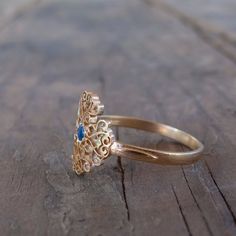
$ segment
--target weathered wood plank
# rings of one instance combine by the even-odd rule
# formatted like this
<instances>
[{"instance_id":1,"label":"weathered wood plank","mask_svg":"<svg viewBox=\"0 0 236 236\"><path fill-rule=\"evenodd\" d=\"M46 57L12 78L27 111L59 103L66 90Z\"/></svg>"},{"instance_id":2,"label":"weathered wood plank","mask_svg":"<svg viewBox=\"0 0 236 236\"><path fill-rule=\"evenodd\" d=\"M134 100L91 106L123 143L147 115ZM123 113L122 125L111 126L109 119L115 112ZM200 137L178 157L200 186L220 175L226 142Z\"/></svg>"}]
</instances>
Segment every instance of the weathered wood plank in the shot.
<instances>
[{"instance_id":1,"label":"weathered wood plank","mask_svg":"<svg viewBox=\"0 0 236 236\"><path fill-rule=\"evenodd\" d=\"M235 45L236 39L235 28L234 19L233 21L235 4L232 0L226 1L216 1L218 2L205 1L204 4L199 4L199 1L190 1L192 3L182 4L177 0L162 1L160 0L143 0L145 2L161 9L170 14L180 21L185 25L189 27L202 39L208 44L215 48L218 51L223 54L229 59L236 63L236 56Z\"/></svg>"},{"instance_id":2,"label":"weathered wood plank","mask_svg":"<svg viewBox=\"0 0 236 236\"><path fill-rule=\"evenodd\" d=\"M80 232L85 235L94 234L96 228L96 234L112 234L116 235L125 234L125 228L126 210L122 199L119 172L112 170L116 163L111 161L102 172L103 168L89 177L79 179L76 175L72 173L70 159L72 135L76 108L80 92L85 88L99 92L103 86L97 76L101 57L96 51L96 39L92 37L87 50L82 38L79 44L77 40L86 28L82 25L79 31L74 28L77 24L77 10L81 9L78 5L69 6L65 12L63 6L56 6L53 13L54 6L48 6L38 9L24 17L8 30L4 32L4 39L1 43L2 48L6 48L5 55L9 57L8 63L17 68L11 76L9 86L3 87L4 104L9 105L13 103L18 105L14 99L19 97L19 101L22 106L18 108L20 113L15 115L4 141L4 145L1 157L1 172L5 178L1 183L2 194L1 199L2 212L1 217L1 230L2 234L32 235L65 235L70 233L76 235ZM56 21L64 17L70 16L73 11L74 23L65 32L53 39L55 30L61 32L61 23ZM63 38L70 32L76 35L69 40ZM55 22L45 30L45 26L50 20ZM21 72L23 77L21 86L19 88L19 80ZM63 11L65 15L57 15L58 11ZM27 62L37 63L36 68ZM102 227L107 224L113 226L109 228ZM23 93L21 103L20 96L21 92ZM15 33L19 26L21 30ZM5 117L9 116L6 110ZM44 37L40 36L44 31ZM15 60L11 61L13 55ZM27 87L23 86L26 82ZM72 112L71 116L67 115Z\"/></svg>"},{"instance_id":3,"label":"weathered wood plank","mask_svg":"<svg viewBox=\"0 0 236 236\"><path fill-rule=\"evenodd\" d=\"M2 0L0 3L0 30L4 29L8 24L15 21L16 20L26 12L38 5L38 3L42 2L42 0Z\"/></svg>"},{"instance_id":4,"label":"weathered wood plank","mask_svg":"<svg viewBox=\"0 0 236 236\"><path fill-rule=\"evenodd\" d=\"M153 8L141 1L90 1L57 1L47 2L30 11L1 32L0 51L0 93L1 101L0 138L1 142L0 171L3 177L0 183L0 228L3 235L178 235L236 235L235 219L236 210L235 195L236 165L235 154L235 86L233 82L236 74L234 63L197 37L192 28L176 20L175 16L162 8L158 9ZM194 165L183 167L165 167L131 161L112 157L102 166L89 175L78 177L72 172L70 160L75 114L79 94L85 89L96 91L104 101L107 114L134 115L167 123L188 131L203 140L206 146L205 159ZM162 139L150 138L145 134L138 135L118 129L119 139L130 142L173 149L182 149L178 144L165 144Z\"/></svg>"},{"instance_id":5,"label":"weathered wood plank","mask_svg":"<svg viewBox=\"0 0 236 236\"><path fill-rule=\"evenodd\" d=\"M156 22L157 31L152 31L153 42L148 36L143 36L142 42L139 42L139 50L126 52L119 60L111 62L113 58L109 58L111 74L117 78L126 77L125 84L119 81L115 84L111 82L110 92L117 89L125 94L133 93L133 99L129 96L129 103L125 105L127 113L136 114L140 107L145 110L145 117L150 116L153 120L158 115L162 116L166 113L163 121L170 120L172 124L184 128L188 127L200 137L207 139L206 144L209 154L209 163L214 166L208 169L202 162L192 167L185 167L178 175L165 170L161 180L167 181L170 176L174 179L164 182L164 186L174 185L172 190L177 192L176 196L182 198L182 201L178 200L187 224L185 233L189 229L193 235L205 234L210 235L235 234L235 214L233 210L235 205L232 198L235 194L233 188L227 191L225 186L234 185L235 179L234 169L235 171L234 144L224 141L227 135L231 141L235 135L234 124L235 120L234 116L228 117L227 122L224 117L226 113L219 114L218 108L224 109L224 106L231 107L227 100L235 96L235 89L232 85L234 73L231 71L235 67L222 56L197 39L191 30L187 30L177 24L168 25L168 28L159 35L158 26L160 29L160 11L156 12L159 22ZM144 202L152 203L150 208L149 217L153 216L154 201L151 197L154 195L150 188L150 194L141 181L153 178L152 185L156 187L156 173L152 175L150 169L158 172L157 167L148 167L151 177L147 176L146 166L133 173L136 165L143 166L143 164L130 164L124 169L127 180L126 192L128 199L131 222L133 216L135 220L139 206L136 195L144 193L146 198L142 195ZM173 230L169 225L171 212L159 214L164 222L161 232L172 235L178 229L176 223ZM153 226L153 221L148 222L143 219L147 225L136 223L137 232L144 232ZM157 210L164 205L163 201L170 203L170 199L156 195ZM220 98L217 87L224 87L228 89L224 96L229 97L225 101ZM212 149L217 144L219 156L227 159L227 165L225 159L217 160ZM135 60L130 62L127 58L143 58L137 69ZM179 179L183 179L185 183L184 189L179 182ZM163 186L159 189L164 190L160 195L168 192ZM223 132L224 136L220 142L218 136ZM124 99L120 101L120 106L124 107ZM222 85L222 75L227 82ZM137 179L135 187L130 183ZM158 100L158 105L149 105ZM130 87L126 88L127 84L132 84L132 91ZM139 189L138 194L134 194L134 190ZM183 232L182 225L177 224ZM136 42L132 37L132 45ZM180 98L176 105L176 97ZM235 102L231 101L232 109ZM224 124L218 123L224 119ZM219 128L224 130L219 134ZM154 67L148 66L156 63ZM131 140L130 135L126 140ZM219 106L219 98L222 101ZM172 209L175 204L171 203ZM180 196L184 194L189 197ZM152 30L152 25L148 25ZM148 55L145 59L143 55ZM117 66L113 70L113 65ZM137 222L141 221L140 217Z\"/></svg>"},{"instance_id":6,"label":"weathered wood plank","mask_svg":"<svg viewBox=\"0 0 236 236\"><path fill-rule=\"evenodd\" d=\"M202 1L200 2L196 0L183 2L180 0L169 0L165 1L162 2L164 2L173 7L177 9L184 14L185 14L192 17L198 21L203 22L210 25L214 28L218 28L227 33L227 32L232 33L235 37L236 29L235 20L235 16L236 2L233 0L220 0L214 1L208 0ZM156 1L160 1L162 0L154 0L154 2Z\"/></svg>"}]
</instances>

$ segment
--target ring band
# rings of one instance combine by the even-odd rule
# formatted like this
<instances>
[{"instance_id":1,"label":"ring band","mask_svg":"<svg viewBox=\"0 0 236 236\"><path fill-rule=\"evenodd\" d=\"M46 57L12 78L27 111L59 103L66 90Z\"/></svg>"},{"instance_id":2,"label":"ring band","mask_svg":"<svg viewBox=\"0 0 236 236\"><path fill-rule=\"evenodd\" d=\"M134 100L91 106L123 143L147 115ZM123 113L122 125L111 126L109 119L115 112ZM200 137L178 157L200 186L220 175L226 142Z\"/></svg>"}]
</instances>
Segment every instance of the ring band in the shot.
<instances>
[{"instance_id":1,"label":"ring band","mask_svg":"<svg viewBox=\"0 0 236 236\"><path fill-rule=\"evenodd\" d=\"M80 99L78 113L78 117L76 121L76 131L74 137L74 144L72 157L73 163L73 170L78 174L89 172L93 167L101 165L110 155L116 155L136 160L160 164L167 165L174 165L191 164L198 160L204 148L203 144L191 135L185 132L164 124L153 122L132 117L118 116L103 116L104 105L100 101L99 97L95 93L84 91ZM124 144L117 141L111 127L113 126L117 126L141 130L159 134L172 139L184 145L190 149L190 151L177 152L173 152L136 146L128 144Z\"/></svg>"},{"instance_id":2,"label":"ring band","mask_svg":"<svg viewBox=\"0 0 236 236\"><path fill-rule=\"evenodd\" d=\"M154 133L157 133L161 135L173 139L193 150L184 152L172 152L150 149L127 144L123 144L115 141L111 148L112 154L137 160L149 162L153 162L159 164L175 165L178 164L190 164L194 162L199 159L199 155L203 150L203 145L195 138L189 134L185 132L164 124L138 119L133 117L115 116L103 116L100 118L109 121L111 126L118 126L137 129Z\"/></svg>"}]
</instances>

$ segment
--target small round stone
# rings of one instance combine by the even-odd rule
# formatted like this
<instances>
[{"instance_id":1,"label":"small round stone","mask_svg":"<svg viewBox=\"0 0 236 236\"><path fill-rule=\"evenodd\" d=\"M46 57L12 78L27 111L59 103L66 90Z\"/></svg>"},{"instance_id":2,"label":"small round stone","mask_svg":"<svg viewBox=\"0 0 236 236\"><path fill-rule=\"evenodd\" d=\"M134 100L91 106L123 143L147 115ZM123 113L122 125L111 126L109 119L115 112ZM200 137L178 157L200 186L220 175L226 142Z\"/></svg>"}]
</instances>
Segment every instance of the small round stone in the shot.
<instances>
[{"instance_id":1,"label":"small round stone","mask_svg":"<svg viewBox=\"0 0 236 236\"><path fill-rule=\"evenodd\" d=\"M101 165L101 160L98 156L94 155L93 158L93 163L96 167L97 166Z\"/></svg>"},{"instance_id":2,"label":"small round stone","mask_svg":"<svg viewBox=\"0 0 236 236\"><path fill-rule=\"evenodd\" d=\"M86 161L83 165L83 169L85 172L89 172L91 167L90 166L89 162Z\"/></svg>"}]
</instances>

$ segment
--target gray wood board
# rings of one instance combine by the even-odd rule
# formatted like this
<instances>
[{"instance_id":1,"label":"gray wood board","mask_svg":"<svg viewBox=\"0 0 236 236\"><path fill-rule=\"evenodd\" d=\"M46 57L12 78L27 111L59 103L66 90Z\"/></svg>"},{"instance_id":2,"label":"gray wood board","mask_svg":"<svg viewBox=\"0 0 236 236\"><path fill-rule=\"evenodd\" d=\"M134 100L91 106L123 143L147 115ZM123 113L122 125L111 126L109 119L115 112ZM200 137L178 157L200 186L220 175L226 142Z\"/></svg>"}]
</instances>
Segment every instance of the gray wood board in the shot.
<instances>
[{"instance_id":1,"label":"gray wood board","mask_svg":"<svg viewBox=\"0 0 236 236\"><path fill-rule=\"evenodd\" d=\"M85 1L46 1L34 5L15 18L0 31L0 100L1 107L0 126L0 171L1 175L0 188L0 227L1 235L194 235L236 235L236 176L235 139L236 135L235 84L236 70L234 61L202 37L191 27L161 3L133 0L125 1L105 0L99 1L87 0ZM106 114L132 115L166 123L187 131L202 140L206 147L201 161L193 165L170 167L132 161L113 156L102 166L96 169L90 174L78 178L72 171L70 157L72 148L74 125L79 96L84 89L97 92L104 103ZM182 150L183 147L175 143L168 143L157 137L118 128L117 133L121 141L165 149Z\"/></svg>"}]
</instances>

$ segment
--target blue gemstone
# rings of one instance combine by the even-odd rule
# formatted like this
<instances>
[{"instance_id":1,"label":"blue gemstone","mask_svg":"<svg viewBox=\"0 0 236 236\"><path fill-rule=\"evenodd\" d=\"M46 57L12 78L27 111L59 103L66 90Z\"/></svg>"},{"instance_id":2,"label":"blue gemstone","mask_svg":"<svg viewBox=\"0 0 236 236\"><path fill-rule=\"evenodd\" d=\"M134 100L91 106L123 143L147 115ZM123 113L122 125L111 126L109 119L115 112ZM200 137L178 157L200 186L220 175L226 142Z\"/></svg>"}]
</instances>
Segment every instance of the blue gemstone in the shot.
<instances>
[{"instance_id":1,"label":"blue gemstone","mask_svg":"<svg viewBox=\"0 0 236 236\"><path fill-rule=\"evenodd\" d=\"M84 127L82 124L80 124L77 130L77 134L79 141L82 141L85 136L85 132Z\"/></svg>"}]
</instances>

